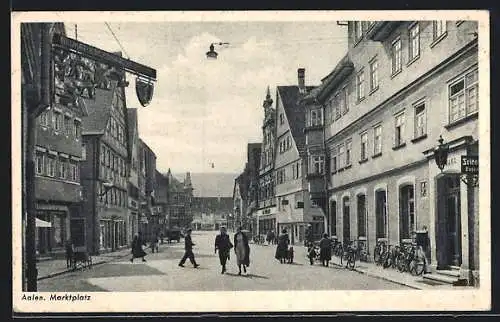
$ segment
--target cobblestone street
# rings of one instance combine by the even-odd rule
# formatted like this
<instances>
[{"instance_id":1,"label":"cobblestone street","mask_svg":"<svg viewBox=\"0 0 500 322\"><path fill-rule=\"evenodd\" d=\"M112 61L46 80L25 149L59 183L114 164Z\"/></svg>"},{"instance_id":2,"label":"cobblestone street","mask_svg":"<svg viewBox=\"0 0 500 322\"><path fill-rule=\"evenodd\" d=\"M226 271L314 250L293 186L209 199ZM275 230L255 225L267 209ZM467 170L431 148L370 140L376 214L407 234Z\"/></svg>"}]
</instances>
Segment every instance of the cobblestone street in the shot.
<instances>
[{"instance_id":1,"label":"cobblestone street","mask_svg":"<svg viewBox=\"0 0 500 322\"><path fill-rule=\"evenodd\" d=\"M39 291L115 291L134 292L149 291L219 291L260 290L265 291L280 290L352 290L401 289L409 288L332 265L326 268L317 264L310 266L305 256L305 247L295 246L295 264L280 264L274 257L275 247L262 245L251 245L251 263L247 276L238 276L233 252L228 263L228 272L221 276L218 256L213 253L213 242L217 231L208 232L193 232L193 241L196 245L194 250L197 261L201 266L195 270L188 261L183 268L176 266L183 253L183 243L162 244L159 253L148 254L146 263L136 259L132 264L127 257L96 266L89 270L73 272L39 281Z\"/></svg>"}]
</instances>

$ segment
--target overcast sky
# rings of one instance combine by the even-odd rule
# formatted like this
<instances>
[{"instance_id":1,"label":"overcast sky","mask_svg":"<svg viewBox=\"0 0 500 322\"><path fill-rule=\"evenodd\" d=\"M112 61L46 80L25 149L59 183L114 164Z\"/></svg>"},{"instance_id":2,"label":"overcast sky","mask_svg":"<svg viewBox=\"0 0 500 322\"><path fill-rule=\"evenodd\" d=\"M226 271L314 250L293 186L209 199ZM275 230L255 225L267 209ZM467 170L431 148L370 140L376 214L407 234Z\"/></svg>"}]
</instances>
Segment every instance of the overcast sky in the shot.
<instances>
[{"instance_id":1,"label":"overcast sky","mask_svg":"<svg viewBox=\"0 0 500 322\"><path fill-rule=\"evenodd\" d=\"M152 103L146 108L141 107L136 97L134 75L129 75L130 86L127 90L127 106L138 108L140 135L157 155L157 167L161 172L171 168L173 172L242 172L246 159L246 145L250 142L261 142L262 103L269 84L275 101L275 85L297 85L297 68L302 67L306 69L306 85L318 85L346 52L346 27L337 26L336 21L264 22L251 21L247 22L153 22L149 23L131 22L124 23L112 22L109 25L123 46L130 59L157 69L157 79ZM77 24L77 39L109 51L122 50L103 21L102 23ZM230 42L227 48L216 47L220 58L214 61L207 60L205 55L211 42ZM65 23L68 37L75 38L75 24Z\"/></svg>"}]
</instances>

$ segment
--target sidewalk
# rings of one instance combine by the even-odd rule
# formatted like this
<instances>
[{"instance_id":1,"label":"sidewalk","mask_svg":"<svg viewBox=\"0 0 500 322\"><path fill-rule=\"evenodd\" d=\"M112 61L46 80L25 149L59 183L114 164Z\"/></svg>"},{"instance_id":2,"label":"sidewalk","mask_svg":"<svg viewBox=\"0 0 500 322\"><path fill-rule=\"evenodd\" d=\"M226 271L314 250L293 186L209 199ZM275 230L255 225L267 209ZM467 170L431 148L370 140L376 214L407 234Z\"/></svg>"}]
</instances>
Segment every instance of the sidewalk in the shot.
<instances>
[{"instance_id":1,"label":"sidewalk","mask_svg":"<svg viewBox=\"0 0 500 322\"><path fill-rule=\"evenodd\" d=\"M446 290L457 289L453 286L448 284L442 284L436 283L432 285L428 282L424 280L423 276L414 276L407 272L403 273L399 272L397 269L389 268L385 269L381 266L377 266L376 264L367 262L356 261L354 271L369 276L385 280L419 290ZM340 267L340 259L334 255L330 264L335 266ZM345 262L343 262L343 267L345 267Z\"/></svg>"},{"instance_id":2,"label":"sidewalk","mask_svg":"<svg viewBox=\"0 0 500 322\"><path fill-rule=\"evenodd\" d=\"M44 260L37 262L38 276L37 280L41 280L49 278L73 271L67 268L65 259L50 259L48 260ZM92 260L93 266L105 263L113 260L122 258L130 255L130 248L126 248L114 252L106 253L95 256L92 256Z\"/></svg>"}]
</instances>

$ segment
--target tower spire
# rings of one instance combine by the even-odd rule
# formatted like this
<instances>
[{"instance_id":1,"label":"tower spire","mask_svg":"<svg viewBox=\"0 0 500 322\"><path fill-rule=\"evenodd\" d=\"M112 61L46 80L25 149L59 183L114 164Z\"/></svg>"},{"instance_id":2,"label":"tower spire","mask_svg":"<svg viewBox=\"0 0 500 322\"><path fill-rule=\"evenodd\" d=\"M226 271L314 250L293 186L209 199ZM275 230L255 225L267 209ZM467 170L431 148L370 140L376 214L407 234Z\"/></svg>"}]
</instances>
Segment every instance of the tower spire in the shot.
<instances>
[{"instance_id":1,"label":"tower spire","mask_svg":"<svg viewBox=\"0 0 500 322\"><path fill-rule=\"evenodd\" d=\"M266 94L266 98L263 103L263 107L266 109L270 107L272 107L271 106L273 102L272 97L271 99L270 88L268 84Z\"/></svg>"}]
</instances>

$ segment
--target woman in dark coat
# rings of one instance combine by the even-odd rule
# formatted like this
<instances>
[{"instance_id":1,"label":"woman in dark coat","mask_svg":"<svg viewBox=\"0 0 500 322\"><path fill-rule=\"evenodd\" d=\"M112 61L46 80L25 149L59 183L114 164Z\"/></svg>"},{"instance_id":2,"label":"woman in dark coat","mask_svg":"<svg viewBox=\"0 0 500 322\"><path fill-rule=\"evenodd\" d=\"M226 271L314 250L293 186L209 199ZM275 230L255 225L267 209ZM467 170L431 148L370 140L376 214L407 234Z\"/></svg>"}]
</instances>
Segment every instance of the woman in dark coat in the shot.
<instances>
[{"instance_id":1,"label":"woman in dark coat","mask_svg":"<svg viewBox=\"0 0 500 322\"><path fill-rule=\"evenodd\" d=\"M143 263L147 260L143 257L147 255L144 251L142 247L145 243L142 239L140 232L139 234L135 234L132 243L132 257L129 261L133 262L134 258L142 258Z\"/></svg>"},{"instance_id":2,"label":"woman in dark coat","mask_svg":"<svg viewBox=\"0 0 500 322\"><path fill-rule=\"evenodd\" d=\"M275 257L277 259L281 262L279 263L285 263L287 257L288 247L290 242L288 234L286 229L283 229L281 234L278 236L278 240Z\"/></svg>"},{"instance_id":3,"label":"woman in dark coat","mask_svg":"<svg viewBox=\"0 0 500 322\"><path fill-rule=\"evenodd\" d=\"M249 265L249 256L250 250L248 240L248 238L245 233L242 232L242 227L239 227L234 237L234 248L237 259L237 263L238 265L239 271L238 275L241 275L241 267L243 266L244 273L246 274L247 270L246 269Z\"/></svg>"},{"instance_id":4,"label":"woman in dark coat","mask_svg":"<svg viewBox=\"0 0 500 322\"><path fill-rule=\"evenodd\" d=\"M320 241L319 245L320 249L320 259L322 263L323 266L329 266L329 262L331 259L331 241L326 233L325 234L324 232L323 237Z\"/></svg>"}]
</instances>

